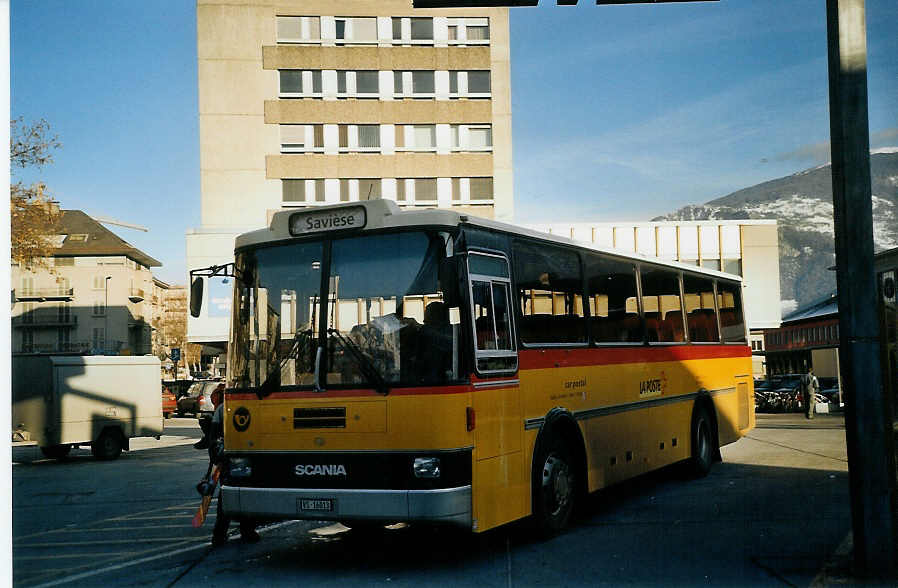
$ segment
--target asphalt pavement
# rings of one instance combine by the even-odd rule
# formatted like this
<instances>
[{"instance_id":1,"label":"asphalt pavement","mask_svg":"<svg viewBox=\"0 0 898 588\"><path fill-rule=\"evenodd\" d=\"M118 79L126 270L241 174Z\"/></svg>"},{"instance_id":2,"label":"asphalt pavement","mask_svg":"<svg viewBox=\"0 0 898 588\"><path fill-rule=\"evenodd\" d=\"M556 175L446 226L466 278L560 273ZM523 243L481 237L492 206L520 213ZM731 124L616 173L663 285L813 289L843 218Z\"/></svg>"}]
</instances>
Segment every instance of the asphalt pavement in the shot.
<instances>
[{"instance_id":1,"label":"asphalt pavement","mask_svg":"<svg viewBox=\"0 0 898 588\"><path fill-rule=\"evenodd\" d=\"M215 550L208 543L212 520L200 529L192 529L188 522L199 501L193 487L202 472L204 455L188 446L200 435L194 419L170 419L161 441L151 440L114 462L97 462L80 455L60 464L41 459L18 461L13 468L14 585L200 586L363 585L418 586L472 585L481 586L697 586L799 586L841 584L845 578L831 575L827 566L851 529L844 429L840 416L822 415L810 422L801 415L758 415L758 427L745 438L722 449L723 459L705 479L690 479L677 468L668 468L592 495L567 532L548 540L535 539L524 521L478 535L446 529L402 525L371 530L311 521L280 523L261 528L262 541L245 545L233 527L231 541ZM47 484L56 485L49 495L39 496Z\"/></svg>"}]
</instances>

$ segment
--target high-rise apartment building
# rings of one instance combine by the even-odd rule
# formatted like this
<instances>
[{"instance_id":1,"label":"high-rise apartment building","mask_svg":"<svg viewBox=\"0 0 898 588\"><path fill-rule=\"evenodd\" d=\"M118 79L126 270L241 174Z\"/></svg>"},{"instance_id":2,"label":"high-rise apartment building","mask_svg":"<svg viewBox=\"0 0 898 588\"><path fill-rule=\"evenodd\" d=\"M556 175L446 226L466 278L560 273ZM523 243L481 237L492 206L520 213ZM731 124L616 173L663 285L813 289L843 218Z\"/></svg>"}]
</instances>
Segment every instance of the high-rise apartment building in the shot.
<instances>
[{"instance_id":1,"label":"high-rise apartment building","mask_svg":"<svg viewBox=\"0 0 898 588\"><path fill-rule=\"evenodd\" d=\"M231 261L235 235L265 226L275 210L378 198L392 199L404 208L429 207L449 208L510 222L513 210L508 8L413 10L412 0L197 0L201 190L201 226L187 233L187 265L192 268ZM227 333L227 301L207 303L202 316L189 322L189 340L197 342L225 341Z\"/></svg>"}]
</instances>

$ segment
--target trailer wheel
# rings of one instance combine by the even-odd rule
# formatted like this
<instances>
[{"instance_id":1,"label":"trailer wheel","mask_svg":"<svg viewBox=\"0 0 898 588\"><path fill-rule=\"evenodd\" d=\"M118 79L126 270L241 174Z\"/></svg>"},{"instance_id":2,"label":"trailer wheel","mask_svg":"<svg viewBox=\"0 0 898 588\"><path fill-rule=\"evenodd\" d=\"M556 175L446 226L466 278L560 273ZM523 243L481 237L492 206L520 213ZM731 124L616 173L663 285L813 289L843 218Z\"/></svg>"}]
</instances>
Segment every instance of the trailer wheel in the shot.
<instances>
[{"instance_id":1,"label":"trailer wheel","mask_svg":"<svg viewBox=\"0 0 898 588\"><path fill-rule=\"evenodd\" d=\"M69 454L72 448L71 444L61 444L57 445L39 447L43 455L48 458L60 460L65 459Z\"/></svg>"},{"instance_id":2,"label":"trailer wheel","mask_svg":"<svg viewBox=\"0 0 898 588\"><path fill-rule=\"evenodd\" d=\"M123 445L121 434L118 430L105 429L96 440L91 443L91 451L94 457L101 460L113 460L118 458L122 451Z\"/></svg>"}]
</instances>

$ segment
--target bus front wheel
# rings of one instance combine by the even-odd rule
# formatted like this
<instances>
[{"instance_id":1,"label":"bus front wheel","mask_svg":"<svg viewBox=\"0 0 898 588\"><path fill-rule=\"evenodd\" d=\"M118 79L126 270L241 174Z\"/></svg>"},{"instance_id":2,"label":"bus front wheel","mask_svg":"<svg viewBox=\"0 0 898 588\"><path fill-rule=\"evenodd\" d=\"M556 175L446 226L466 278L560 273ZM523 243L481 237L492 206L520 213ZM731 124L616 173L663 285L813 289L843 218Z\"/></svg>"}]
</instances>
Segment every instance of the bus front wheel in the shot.
<instances>
[{"instance_id":1,"label":"bus front wheel","mask_svg":"<svg viewBox=\"0 0 898 588\"><path fill-rule=\"evenodd\" d=\"M537 467L533 481L534 489L534 516L536 525L541 534L550 535L556 533L565 528L572 514L576 495L576 477L571 450L565 442L559 439L554 439L539 450L536 461Z\"/></svg>"},{"instance_id":2,"label":"bus front wheel","mask_svg":"<svg viewBox=\"0 0 898 588\"><path fill-rule=\"evenodd\" d=\"M709 473L712 465L713 457L713 449L712 445L714 437L711 431L712 422L705 407L697 407L692 421L691 450L692 455L689 464L691 473L696 477L704 477Z\"/></svg>"}]
</instances>

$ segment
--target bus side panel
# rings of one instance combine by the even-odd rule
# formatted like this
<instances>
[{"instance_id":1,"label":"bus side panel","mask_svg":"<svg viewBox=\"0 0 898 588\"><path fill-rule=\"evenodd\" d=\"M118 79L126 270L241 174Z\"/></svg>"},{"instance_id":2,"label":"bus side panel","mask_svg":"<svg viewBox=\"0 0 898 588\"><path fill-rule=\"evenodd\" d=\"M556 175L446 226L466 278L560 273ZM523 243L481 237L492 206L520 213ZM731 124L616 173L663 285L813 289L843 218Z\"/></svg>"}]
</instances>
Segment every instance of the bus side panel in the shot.
<instances>
[{"instance_id":1,"label":"bus side panel","mask_svg":"<svg viewBox=\"0 0 898 588\"><path fill-rule=\"evenodd\" d=\"M522 451L522 422L520 388L516 385L510 388L484 389L473 392L473 403L476 417L474 461L474 517L477 522L475 531L483 531L529 514L529 488Z\"/></svg>"},{"instance_id":2,"label":"bus side panel","mask_svg":"<svg viewBox=\"0 0 898 588\"><path fill-rule=\"evenodd\" d=\"M474 494L473 502L475 527L474 531L481 532L497 526L529 515L529 476L524 467L522 451L515 453L476 461L473 480Z\"/></svg>"},{"instance_id":3,"label":"bus side panel","mask_svg":"<svg viewBox=\"0 0 898 588\"><path fill-rule=\"evenodd\" d=\"M736 441L749 432L755 426L754 403L751 397L753 393L753 382L751 376L738 377L729 390L713 397L717 415L719 441L720 447Z\"/></svg>"}]
</instances>

